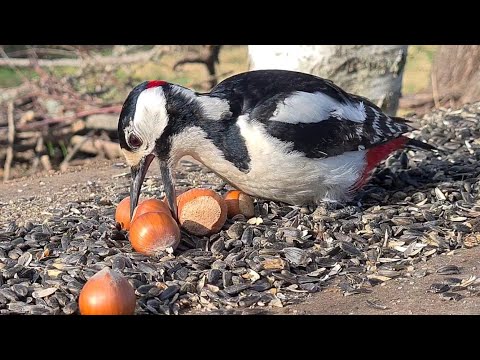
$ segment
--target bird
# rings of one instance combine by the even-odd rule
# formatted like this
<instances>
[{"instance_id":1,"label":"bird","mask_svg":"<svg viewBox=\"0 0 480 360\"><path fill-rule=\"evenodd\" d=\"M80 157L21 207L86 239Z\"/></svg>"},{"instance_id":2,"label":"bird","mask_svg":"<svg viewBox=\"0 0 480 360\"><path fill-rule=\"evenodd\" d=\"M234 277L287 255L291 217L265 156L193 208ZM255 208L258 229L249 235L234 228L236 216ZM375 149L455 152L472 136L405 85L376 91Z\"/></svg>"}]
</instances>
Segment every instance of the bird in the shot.
<instances>
[{"instance_id":1,"label":"bird","mask_svg":"<svg viewBox=\"0 0 480 360\"><path fill-rule=\"evenodd\" d=\"M166 197L172 213L176 215L176 207L173 168L182 157L189 155L203 164L230 185L252 196L294 205L318 205L324 202L344 202L352 199L355 193L369 181L375 168L393 152L404 147L414 147L426 150L435 150L434 146L404 135L413 130L407 119L386 115L380 108L364 97L346 92L331 81L311 74L287 70L255 70L234 75L220 82L207 93L201 93L185 87L162 80L144 81L133 88L123 104L118 123L119 145L131 170L130 207L131 216L138 203L141 187L151 162L157 157Z\"/></svg>"}]
</instances>

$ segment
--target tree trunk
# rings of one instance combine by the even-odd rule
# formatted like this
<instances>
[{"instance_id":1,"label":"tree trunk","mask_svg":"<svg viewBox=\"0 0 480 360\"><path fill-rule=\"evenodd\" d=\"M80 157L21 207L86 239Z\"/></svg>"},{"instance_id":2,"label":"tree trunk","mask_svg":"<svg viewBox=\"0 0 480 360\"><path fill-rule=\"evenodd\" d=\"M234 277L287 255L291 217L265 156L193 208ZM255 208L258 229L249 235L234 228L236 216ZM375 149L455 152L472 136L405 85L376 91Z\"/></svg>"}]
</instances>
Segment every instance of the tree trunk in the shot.
<instances>
[{"instance_id":1,"label":"tree trunk","mask_svg":"<svg viewBox=\"0 0 480 360\"><path fill-rule=\"evenodd\" d=\"M466 103L480 100L480 45L441 45L435 56L432 73L432 83L433 93L437 95L436 103L439 105L446 105L452 107L457 107Z\"/></svg>"},{"instance_id":2,"label":"tree trunk","mask_svg":"<svg viewBox=\"0 0 480 360\"><path fill-rule=\"evenodd\" d=\"M404 67L406 60L408 45L273 45L269 46L261 45L249 45L248 50L251 70L262 69L286 69L310 73L333 81L346 91L366 97L383 109L382 110L391 115L395 115L401 93L402 80Z\"/></svg>"}]
</instances>

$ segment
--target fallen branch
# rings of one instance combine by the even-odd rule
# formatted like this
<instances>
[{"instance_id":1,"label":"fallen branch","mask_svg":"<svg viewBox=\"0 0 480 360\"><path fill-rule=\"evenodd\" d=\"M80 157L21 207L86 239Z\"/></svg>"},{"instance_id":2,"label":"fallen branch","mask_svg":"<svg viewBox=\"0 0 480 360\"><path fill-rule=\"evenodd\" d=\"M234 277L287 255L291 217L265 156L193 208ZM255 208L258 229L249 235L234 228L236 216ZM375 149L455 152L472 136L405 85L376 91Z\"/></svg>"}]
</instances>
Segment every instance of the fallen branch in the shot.
<instances>
[{"instance_id":1,"label":"fallen branch","mask_svg":"<svg viewBox=\"0 0 480 360\"><path fill-rule=\"evenodd\" d=\"M120 113L122 106L120 105L116 105L108 107L101 108L91 109L78 112L72 116L53 118L49 118L39 121L26 124L19 127L19 130L25 131L26 130L34 130L50 124L63 123L68 124L73 121L77 119L96 114L115 113Z\"/></svg>"},{"instance_id":2,"label":"fallen branch","mask_svg":"<svg viewBox=\"0 0 480 360\"><path fill-rule=\"evenodd\" d=\"M70 50L51 48L39 48L37 47L33 50L38 54L45 55L49 55L62 56L71 57L76 54L76 50ZM10 51L9 53L9 57L21 56L19 57L21 57L30 55L32 49L20 49L22 50Z\"/></svg>"},{"instance_id":3,"label":"fallen branch","mask_svg":"<svg viewBox=\"0 0 480 360\"><path fill-rule=\"evenodd\" d=\"M30 84L28 83L23 83L23 84L17 87L8 89L2 89L2 91L0 94L0 103L4 103L18 98L32 94L32 88Z\"/></svg>"},{"instance_id":4,"label":"fallen branch","mask_svg":"<svg viewBox=\"0 0 480 360\"><path fill-rule=\"evenodd\" d=\"M16 127L16 134L15 136L16 140L14 146L14 152L23 151L29 148L35 148L37 140L40 135L43 138L45 142L57 142L61 140L70 139L70 137L79 131L82 131L85 127L81 127L74 122L71 126L59 126L52 128L47 131L40 131L22 132L18 131L18 127ZM0 148L4 145L8 146L8 142L0 136ZM83 123L82 119L78 123Z\"/></svg>"},{"instance_id":5,"label":"fallen branch","mask_svg":"<svg viewBox=\"0 0 480 360\"><path fill-rule=\"evenodd\" d=\"M85 120L84 125L86 129L91 129L111 131L118 131L118 115L100 114L94 114L89 116Z\"/></svg>"},{"instance_id":6,"label":"fallen branch","mask_svg":"<svg viewBox=\"0 0 480 360\"><path fill-rule=\"evenodd\" d=\"M404 96L400 99L399 103L399 107L404 108L414 108L423 106L428 105L434 105L433 96L431 93L426 93L424 94L418 94L406 96Z\"/></svg>"},{"instance_id":7,"label":"fallen branch","mask_svg":"<svg viewBox=\"0 0 480 360\"><path fill-rule=\"evenodd\" d=\"M73 157L81 148L92 136L94 133L94 131L90 131L87 135L83 137L83 140L76 142L73 147L68 153L64 160L61 162L60 167L60 171L65 172L68 167L70 161ZM73 144L73 140L72 138L72 142Z\"/></svg>"},{"instance_id":8,"label":"fallen branch","mask_svg":"<svg viewBox=\"0 0 480 360\"><path fill-rule=\"evenodd\" d=\"M15 137L15 132L14 115L13 113L14 109L13 102L9 102L7 111L8 131L8 137L7 135L8 142L8 146L5 163L4 170L4 176L3 180L4 182L8 181L10 174L11 165L13 158L13 148Z\"/></svg>"},{"instance_id":9,"label":"fallen branch","mask_svg":"<svg viewBox=\"0 0 480 360\"><path fill-rule=\"evenodd\" d=\"M433 93L418 93L420 94L411 95L400 98L399 106L402 108L414 108L428 106L434 107L436 102L434 98ZM456 99L461 95L457 91L453 90L446 93L440 94L436 93L435 96L437 99L438 104L450 99Z\"/></svg>"},{"instance_id":10,"label":"fallen branch","mask_svg":"<svg viewBox=\"0 0 480 360\"><path fill-rule=\"evenodd\" d=\"M71 138L71 143L74 148L77 144L81 144L78 150L90 154L95 155L104 154L109 159L113 159L117 158L122 157L122 153L119 144L111 141L98 139L90 138L85 139L85 136L76 135Z\"/></svg>"},{"instance_id":11,"label":"fallen branch","mask_svg":"<svg viewBox=\"0 0 480 360\"><path fill-rule=\"evenodd\" d=\"M118 57L119 56L93 56L87 59L40 59L36 60L37 65L41 67L54 67L58 66L75 67L83 66L89 62L100 65L117 64L126 64L147 61L154 57L163 55L164 51L156 46L150 50L133 54L130 54ZM0 66L29 67L33 65L31 59L23 58L2 58L0 61Z\"/></svg>"}]
</instances>

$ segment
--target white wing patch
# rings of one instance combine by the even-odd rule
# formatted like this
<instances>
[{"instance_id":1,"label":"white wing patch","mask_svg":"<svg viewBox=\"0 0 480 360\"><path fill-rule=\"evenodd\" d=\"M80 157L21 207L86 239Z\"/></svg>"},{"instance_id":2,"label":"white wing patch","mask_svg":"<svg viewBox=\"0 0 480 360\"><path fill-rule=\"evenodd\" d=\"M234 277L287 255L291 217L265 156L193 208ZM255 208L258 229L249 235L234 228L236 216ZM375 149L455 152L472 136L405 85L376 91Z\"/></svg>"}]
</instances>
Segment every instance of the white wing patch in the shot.
<instances>
[{"instance_id":1,"label":"white wing patch","mask_svg":"<svg viewBox=\"0 0 480 360\"><path fill-rule=\"evenodd\" d=\"M204 96L199 96L197 99L198 103L201 105L202 111L205 117L211 120L219 120L223 118L226 114L230 114L230 110L229 103L225 100L216 97Z\"/></svg>"},{"instance_id":2,"label":"white wing patch","mask_svg":"<svg viewBox=\"0 0 480 360\"><path fill-rule=\"evenodd\" d=\"M344 104L325 94L320 92L311 93L303 92L296 92L291 96L287 97L284 101L279 103L273 115L269 120L293 124L304 123L316 123L327 119L332 116L356 122L363 122L366 117L364 102Z\"/></svg>"},{"instance_id":3,"label":"white wing patch","mask_svg":"<svg viewBox=\"0 0 480 360\"><path fill-rule=\"evenodd\" d=\"M333 115L338 117L344 119L356 122L364 122L366 118L366 114L365 107L363 101L356 104L352 103L346 105L340 104L339 108L333 111Z\"/></svg>"}]
</instances>

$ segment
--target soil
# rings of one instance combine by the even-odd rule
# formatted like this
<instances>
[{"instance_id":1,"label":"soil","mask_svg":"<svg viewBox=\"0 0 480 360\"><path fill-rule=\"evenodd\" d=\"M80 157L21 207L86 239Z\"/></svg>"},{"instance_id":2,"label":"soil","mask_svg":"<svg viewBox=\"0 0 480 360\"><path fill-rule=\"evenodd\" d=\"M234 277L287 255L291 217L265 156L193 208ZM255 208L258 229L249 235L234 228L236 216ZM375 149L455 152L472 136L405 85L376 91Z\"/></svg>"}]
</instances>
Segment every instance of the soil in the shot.
<instances>
[{"instance_id":1,"label":"soil","mask_svg":"<svg viewBox=\"0 0 480 360\"><path fill-rule=\"evenodd\" d=\"M465 279L474 276L480 279L480 247L456 250L449 253L434 257L419 266L427 270L427 275L421 278L397 278L372 288L372 292L345 296L338 287L330 286L321 292L313 294L300 304L287 305L283 308L266 309L266 314L464 314L480 314L480 296L469 296L456 300L428 291L433 283L440 283L450 276ZM45 208L55 202L72 201L90 195L89 187L76 185L92 182L96 184L104 184L127 183L129 179L129 171L121 161L90 161L82 166L72 167L65 173L50 172L13 180L0 185L0 208L2 215L0 222L0 228L10 221L42 221L50 216ZM441 275L436 273L437 268L450 264L460 267L460 275ZM35 198L35 202L29 202L29 206L21 206L22 200ZM75 189L65 198L65 188ZM159 173L157 168L153 166L148 173ZM460 295L469 290L464 290Z\"/></svg>"},{"instance_id":2,"label":"soil","mask_svg":"<svg viewBox=\"0 0 480 360\"><path fill-rule=\"evenodd\" d=\"M410 278L394 279L373 288L371 293L344 296L339 288L333 287L315 294L303 303L273 311L278 314L318 314L331 315L335 314L344 315L427 315L480 314L480 296L466 297L459 300L448 299L439 294L428 292L432 283L441 283L446 278L453 276L464 279L473 276L480 277L480 247L457 250L452 254L435 257L425 263L424 267L433 273L422 278ZM460 275L439 275L435 271L445 265L453 264L460 268ZM377 304L380 308L375 308L372 304Z\"/></svg>"}]
</instances>

